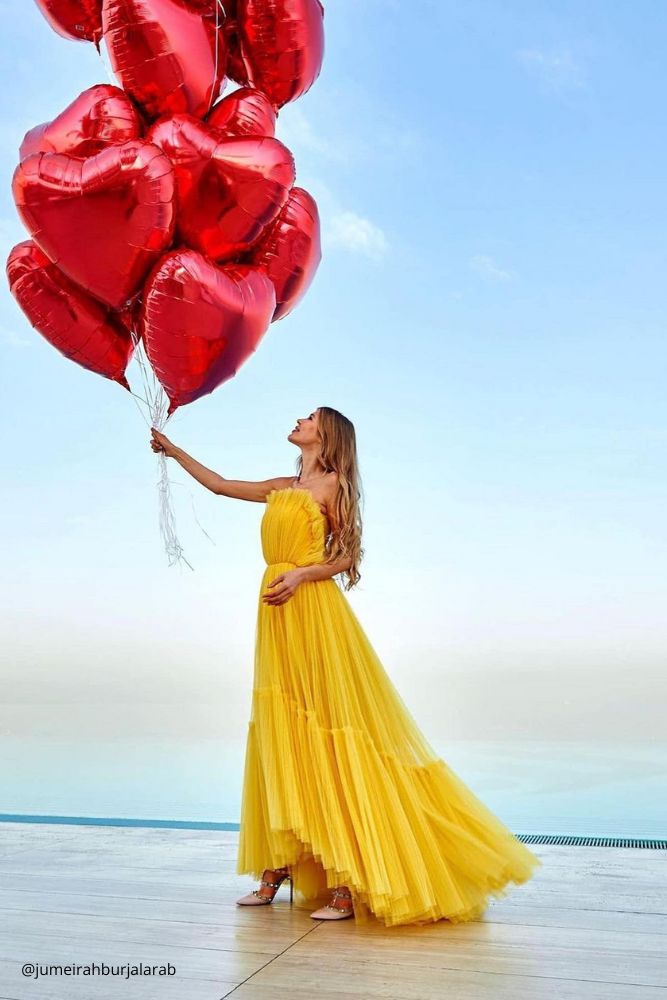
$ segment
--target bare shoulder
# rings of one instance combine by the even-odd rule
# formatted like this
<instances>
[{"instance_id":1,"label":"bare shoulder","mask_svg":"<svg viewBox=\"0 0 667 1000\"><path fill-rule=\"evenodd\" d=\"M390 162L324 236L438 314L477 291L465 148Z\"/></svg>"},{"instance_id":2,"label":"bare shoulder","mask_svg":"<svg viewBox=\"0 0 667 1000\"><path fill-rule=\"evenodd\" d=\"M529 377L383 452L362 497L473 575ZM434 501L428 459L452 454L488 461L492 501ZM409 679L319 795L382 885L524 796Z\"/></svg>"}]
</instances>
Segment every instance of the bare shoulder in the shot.
<instances>
[{"instance_id":1,"label":"bare shoulder","mask_svg":"<svg viewBox=\"0 0 667 1000\"><path fill-rule=\"evenodd\" d=\"M287 488L293 485L296 476L290 476L276 477L267 481L268 491L275 489L279 490Z\"/></svg>"},{"instance_id":2,"label":"bare shoulder","mask_svg":"<svg viewBox=\"0 0 667 1000\"><path fill-rule=\"evenodd\" d=\"M269 494L275 490L282 490L292 486L294 480L294 476L278 476L266 480L259 484L261 487L261 502L267 502Z\"/></svg>"}]
</instances>

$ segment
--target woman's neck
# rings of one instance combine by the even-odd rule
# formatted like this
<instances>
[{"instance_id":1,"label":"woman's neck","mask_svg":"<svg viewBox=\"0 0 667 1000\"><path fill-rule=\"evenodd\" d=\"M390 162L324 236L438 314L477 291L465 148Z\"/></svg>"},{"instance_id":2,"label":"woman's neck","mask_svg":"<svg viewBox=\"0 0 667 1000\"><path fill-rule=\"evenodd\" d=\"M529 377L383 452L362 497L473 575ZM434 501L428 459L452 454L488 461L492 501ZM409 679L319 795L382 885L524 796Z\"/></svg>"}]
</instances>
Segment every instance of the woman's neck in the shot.
<instances>
[{"instance_id":1,"label":"woman's neck","mask_svg":"<svg viewBox=\"0 0 667 1000\"><path fill-rule=\"evenodd\" d=\"M304 464L300 474L297 478L301 481L306 480L310 481L321 478L326 474L319 463L316 462L311 465Z\"/></svg>"}]
</instances>

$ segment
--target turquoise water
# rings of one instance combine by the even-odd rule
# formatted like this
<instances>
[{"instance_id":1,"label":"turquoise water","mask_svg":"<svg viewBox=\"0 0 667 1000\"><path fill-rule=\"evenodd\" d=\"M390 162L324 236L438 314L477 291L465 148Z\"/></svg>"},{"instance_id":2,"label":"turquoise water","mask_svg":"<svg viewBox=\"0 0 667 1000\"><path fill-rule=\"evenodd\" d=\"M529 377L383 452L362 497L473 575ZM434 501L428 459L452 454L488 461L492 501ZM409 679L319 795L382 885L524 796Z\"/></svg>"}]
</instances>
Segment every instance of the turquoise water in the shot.
<instances>
[{"instance_id":1,"label":"turquoise water","mask_svg":"<svg viewBox=\"0 0 667 1000\"><path fill-rule=\"evenodd\" d=\"M245 742L207 739L143 740L19 739L6 733L1 739L0 802L3 815L93 817L227 823L234 829L239 821ZM481 799L516 833L579 834L583 835L665 837L667 833L667 744L645 743L506 742L450 741L443 745L433 742L435 750Z\"/></svg>"}]
</instances>

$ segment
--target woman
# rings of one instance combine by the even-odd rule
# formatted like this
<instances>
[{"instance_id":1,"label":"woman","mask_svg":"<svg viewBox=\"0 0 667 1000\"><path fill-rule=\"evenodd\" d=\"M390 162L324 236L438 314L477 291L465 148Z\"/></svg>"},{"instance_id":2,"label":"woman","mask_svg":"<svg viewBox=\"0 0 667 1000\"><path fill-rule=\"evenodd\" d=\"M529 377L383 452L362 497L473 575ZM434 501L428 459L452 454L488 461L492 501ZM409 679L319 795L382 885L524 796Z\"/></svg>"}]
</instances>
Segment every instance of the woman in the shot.
<instances>
[{"instance_id":1,"label":"woman","mask_svg":"<svg viewBox=\"0 0 667 1000\"><path fill-rule=\"evenodd\" d=\"M247 737L237 872L262 879L259 888L237 901L241 905L269 905L285 878L308 906L332 898L310 915L316 919L377 918L389 925L474 920L486 907L489 895L505 896L510 883L525 883L541 863L481 802L430 747L389 678L334 576L346 577L347 591L359 582L362 555L359 478L354 425L337 410L323 406L298 422L287 438L300 449L296 475L255 482L227 480L205 467L153 428L152 448L173 458L202 485L225 497L267 503L260 527L265 565L257 621L251 717Z\"/></svg>"}]
</instances>

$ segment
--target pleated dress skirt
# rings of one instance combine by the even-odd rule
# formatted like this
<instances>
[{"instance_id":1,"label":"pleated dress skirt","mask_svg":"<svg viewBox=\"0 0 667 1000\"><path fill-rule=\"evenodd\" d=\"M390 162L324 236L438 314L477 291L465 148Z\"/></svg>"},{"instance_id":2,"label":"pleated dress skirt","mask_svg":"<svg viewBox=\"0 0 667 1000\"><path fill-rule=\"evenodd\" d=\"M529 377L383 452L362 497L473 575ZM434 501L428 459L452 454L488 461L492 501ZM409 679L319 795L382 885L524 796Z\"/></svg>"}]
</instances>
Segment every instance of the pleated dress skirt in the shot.
<instances>
[{"instance_id":1,"label":"pleated dress skirt","mask_svg":"<svg viewBox=\"0 0 667 1000\"><path fill-rule=\"evenodd\" d=\"M264 869L291 866L296 906L311 909L327 901L331 887L348 885L353 897L355 919L359 924L375 918L388 926L478 919L492 897L503 898L512 886L525 883L542 863L471 791L429 745L391 681L339 585L332 579L304 582L286 603L274 607L261 601L269 582L283 571L325 560L326 520L312 494L303 488L291 487L270 492L260 529L266 567L261 581L257 621L251 715L247 731L237 872L260 879Z\"/></svg>"}]
</instances>

